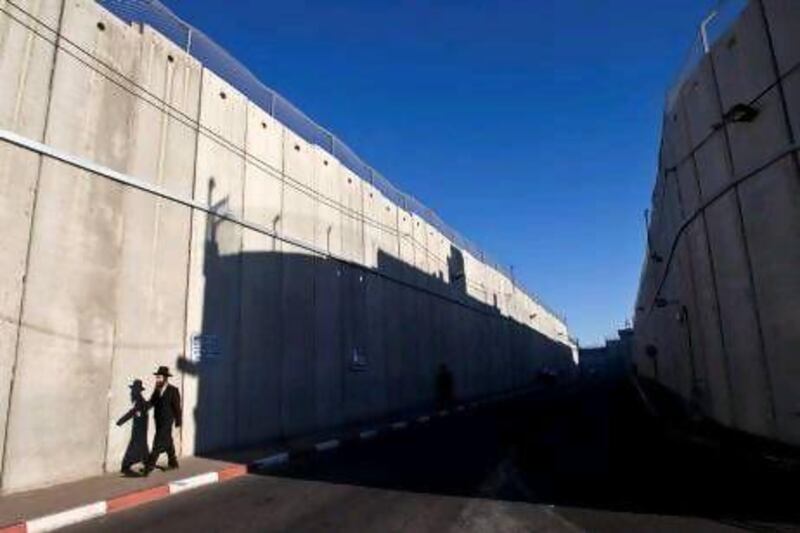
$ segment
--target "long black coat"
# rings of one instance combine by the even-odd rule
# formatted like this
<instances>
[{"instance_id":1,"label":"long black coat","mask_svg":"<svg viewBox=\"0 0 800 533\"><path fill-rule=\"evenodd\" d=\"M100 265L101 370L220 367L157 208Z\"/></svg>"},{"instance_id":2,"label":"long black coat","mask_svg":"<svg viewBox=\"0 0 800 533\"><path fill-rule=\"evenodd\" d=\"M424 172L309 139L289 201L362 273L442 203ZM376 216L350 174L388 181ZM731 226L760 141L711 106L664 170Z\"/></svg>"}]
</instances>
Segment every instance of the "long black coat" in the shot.
<instances>
[{"instance_id":1,"label":"long black coat","mask_svg":"<svg viewBox=\"0 0 800 533\"><path fill-rule=\"evenodd\" d=\"M154 441L171 442L171 431L173 423L179 428L182 423L182 414L180 394L176 387L168 384L162 394L159 394L157 390L154 391L148 403L153 408L156 433Z\"/></svg>"}]
</instances>

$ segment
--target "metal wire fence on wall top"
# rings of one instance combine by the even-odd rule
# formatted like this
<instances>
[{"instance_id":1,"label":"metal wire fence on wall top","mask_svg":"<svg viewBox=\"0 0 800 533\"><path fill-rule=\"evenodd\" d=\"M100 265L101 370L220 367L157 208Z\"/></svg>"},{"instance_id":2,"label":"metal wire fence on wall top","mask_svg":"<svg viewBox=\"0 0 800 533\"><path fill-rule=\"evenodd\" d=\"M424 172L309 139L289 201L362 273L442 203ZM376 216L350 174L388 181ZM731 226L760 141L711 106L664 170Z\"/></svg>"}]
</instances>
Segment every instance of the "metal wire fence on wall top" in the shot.
<instances>
[{"instance_id":1,"label":"metal wire fence on wall top","mask_svg":"<svg viewBox=\"0 0 800 533\"><path fill-rule=\"evenodd\" d=\"M566 318L549 308L531 291L514 278L511 268L500 265L477 246L445 223L436 213L414 197L401 191L366 163L342 141L312 120L285 98L264 84L242 64L201 31L188 24L157 0L95 0L125 22L147 25L160 33L185 50L209 69L305 140L321 147L330 153L355 174L371 184L395 204L419 216L457 246L488 266L508 277L518 289L529 295L537 304L562 321Z\"/></svg>"}]
</instances>

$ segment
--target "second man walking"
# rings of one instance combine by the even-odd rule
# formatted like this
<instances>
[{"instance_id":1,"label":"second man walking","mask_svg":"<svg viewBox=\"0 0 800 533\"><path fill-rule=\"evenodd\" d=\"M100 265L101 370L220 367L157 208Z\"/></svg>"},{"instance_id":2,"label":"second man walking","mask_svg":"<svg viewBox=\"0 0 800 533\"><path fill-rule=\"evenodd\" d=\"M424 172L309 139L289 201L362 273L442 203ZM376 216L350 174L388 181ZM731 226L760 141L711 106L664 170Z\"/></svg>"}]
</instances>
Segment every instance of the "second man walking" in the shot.
<instances>
[{"instance_id":1,"label":"second man walking","mask_svg":"<svg viewBox=\"0 0 800 533\"><path fill-rule=\"evenodd\" d=\"M161 453L167 453L169 469L179 468L172 436L172 426L181 427L182 419L182 413L180 393L176 387L167 382L171 375L167 366L160 366L154 374L156 378L156 386L147 404L154 409L155 433L152 449L143 472L146 477L152 471Z\"/></svg>"}]
</instances>

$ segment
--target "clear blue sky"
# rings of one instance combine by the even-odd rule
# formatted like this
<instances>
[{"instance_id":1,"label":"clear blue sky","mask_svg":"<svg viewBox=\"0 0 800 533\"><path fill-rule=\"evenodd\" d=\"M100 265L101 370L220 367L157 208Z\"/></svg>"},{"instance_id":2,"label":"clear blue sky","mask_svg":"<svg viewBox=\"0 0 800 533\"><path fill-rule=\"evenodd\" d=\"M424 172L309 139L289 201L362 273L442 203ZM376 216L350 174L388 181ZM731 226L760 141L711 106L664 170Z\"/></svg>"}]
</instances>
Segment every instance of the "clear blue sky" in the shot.
<instances>
[{"instance_id":1,"label":"clear blue sky","mask_svg":"<svg viewBox=\"0 0 800 533\"><path fill-rule=\"evenodd\" d=\"M396 185L435 209L445 221L504 263L514 265L516 276L552 307L566 315L572 333L584 344L596 342L615 331L631 314L643 254L644 238L642 211L647 206L655 172L664 92L684 58L697 23L710 8L711 0L456 0L422 1L342 0L274 1L165 0L173 10L221 44L265 82L341 138Z\"/></svg>"}]
</instances>

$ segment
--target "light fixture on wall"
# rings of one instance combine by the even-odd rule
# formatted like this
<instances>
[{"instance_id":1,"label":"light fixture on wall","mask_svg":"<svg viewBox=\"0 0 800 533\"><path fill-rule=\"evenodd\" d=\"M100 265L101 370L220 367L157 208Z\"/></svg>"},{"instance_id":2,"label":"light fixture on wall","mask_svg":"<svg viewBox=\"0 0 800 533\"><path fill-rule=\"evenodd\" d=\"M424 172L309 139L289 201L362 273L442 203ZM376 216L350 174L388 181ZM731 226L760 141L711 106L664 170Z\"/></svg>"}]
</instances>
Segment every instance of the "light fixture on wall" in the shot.
<instances>
[{"instance_id":1,"label":"light fixture on wall","mask_svg":"<svg viewBox=\"0 0 800 533\"><path fill-rule=\"evenodd\" d=\"M754 121L759 114L759 110L749 104L737 103L730 108L725 114L724 117L726 121L734 123L749 123Z\"/></svg>"}]
</instances>

